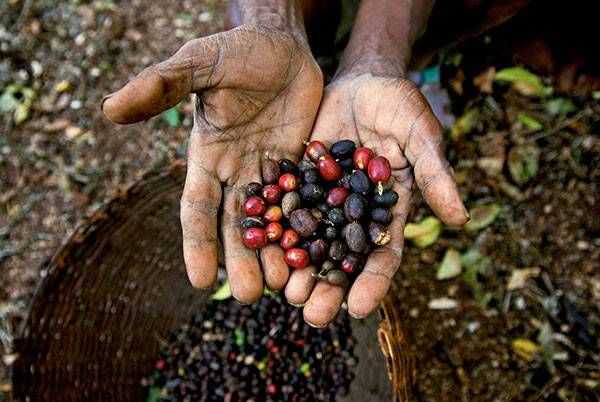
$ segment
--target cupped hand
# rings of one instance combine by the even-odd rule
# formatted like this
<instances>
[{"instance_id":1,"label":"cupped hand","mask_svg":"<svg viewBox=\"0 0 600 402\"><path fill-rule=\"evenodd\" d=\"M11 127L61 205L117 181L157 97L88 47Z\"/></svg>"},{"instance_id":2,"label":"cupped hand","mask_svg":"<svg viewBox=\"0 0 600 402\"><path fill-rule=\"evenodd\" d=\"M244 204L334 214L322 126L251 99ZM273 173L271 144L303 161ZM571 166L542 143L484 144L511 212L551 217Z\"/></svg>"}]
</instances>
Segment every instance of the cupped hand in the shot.
<instances>
[{"instance_id":1,"label":"cupped hand","mask_svg":"<svg viewBox=\"0 0 600 402\"><path fill-rule=\"evenodd\" d=\"M449 164L445 158L442 145L442 128L424 97L414 83L406 79L362 74L357 76L339 78L326 87L311 139L320 140L328 145L340 139L351 139L362 146L369 147L378 155L385 156L392 166L394 182L393 188L399 195L399 200L393 209L394 218L389 228L392 235L392 241L385 246L376 248L369 257L364 269L353 284L348 295L348 310L353 317L362 318L375 310L389 289L392 278L400 265L403 247L403 231L410 206L411 196L415 182L433 211L447 224L455 226L464 224L469 218L461 200ZM326 325L335 317L341 305L346 289L330 285L323 281L315 282L314 278L299 271L294 271L286 288L286 294L293 304L304 304L304 317L307 322L319 327Z\"/></svg>"},{"instance_id":2,"label":"cupped hand","mask_svg":"<svg viewBox=\"0 0 600 402\"><path fill-rule=\"evenodd\" d=\"M233 296L243 303L253 302L262 295L263 281L272 289L281 289L288 280L289 270L283 259L283 251L275 244L260 250L260 264L255 252L243 246L239 227L245 184L261 180L261 163L268 157L297 159L302 154L303 143L309 136L323 91L322 74L302 36L263 26L243 25L232 30L188 42L172 57L145 70L116 93L107 96L103 102L103 110L107 117L117 123L126 124L148 119L177 104L191 93L195 95L194 124L189 143L187 176L181 202L181 222L183 230L183 252L188 275L192 284L200 288L210 287L216 279L218 258L218 230L221 230L225 261Z\"/></svg>"}]
</instances>

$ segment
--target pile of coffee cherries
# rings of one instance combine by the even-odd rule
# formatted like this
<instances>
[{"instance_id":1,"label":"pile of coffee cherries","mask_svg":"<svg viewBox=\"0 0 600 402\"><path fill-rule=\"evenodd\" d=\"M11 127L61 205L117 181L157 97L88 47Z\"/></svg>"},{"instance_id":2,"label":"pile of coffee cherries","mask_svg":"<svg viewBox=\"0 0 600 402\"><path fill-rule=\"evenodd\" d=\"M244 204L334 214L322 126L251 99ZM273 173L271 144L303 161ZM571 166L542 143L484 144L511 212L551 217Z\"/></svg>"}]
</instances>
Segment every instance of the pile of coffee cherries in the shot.
<instances>
[{"instance_id":1,"label":"pile of coffee cherries","mask_svg":"<svg viewBox=\"0 0 600 402\"><path fill-rule=\"evenodd\" d=\"M367 257L374 247L386 245L392 238L387 228L393 217L391 210L398 200L398 194L391 189L392 183L390 162L384 157L375 155L371 148L359 147L351 140L342 140L333 144L329 149L320 141L313 141L307 144L303 160L297 164L287 158L277 161L269 159L264 162L262 168L263 183L250 183L246 189L247 197L243 206L246 216L241 223L243 241L246 247L253 249L263 248L269 243L278 242L285 251L285 261L291 268L302 269L311 264L317 267L317 277L337 286L347 286L362 270Z\"/></svg>"}]
</instances>

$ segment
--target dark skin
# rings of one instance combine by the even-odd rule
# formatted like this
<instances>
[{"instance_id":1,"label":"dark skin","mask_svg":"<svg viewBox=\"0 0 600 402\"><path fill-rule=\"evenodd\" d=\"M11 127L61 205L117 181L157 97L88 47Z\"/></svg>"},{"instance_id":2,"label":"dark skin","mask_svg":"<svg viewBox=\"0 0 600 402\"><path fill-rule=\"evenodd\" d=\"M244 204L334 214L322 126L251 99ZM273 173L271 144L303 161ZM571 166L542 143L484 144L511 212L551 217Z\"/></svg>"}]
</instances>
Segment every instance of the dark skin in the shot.
<instances>
[{"instance_id":1,"label":"dark skin","mask_svg":"<svg viewBox=\"0 0 600 402\"><path fill-rule=\"evenodd\" d=\"M330 144L340 138L349 138L390 159L400 200L394 209L391 243L371 254L364 271L349 290L348 310L354 317L364 317L375 310L389 288L391 279L400 265L403 242L403 230L415 183L438 216L449 225L461 226L468 218L441 147L441 127L423 96L405 76L412 46L424 30L431 7L430 1L363 0L351 38L334 79L324 90L322 76L308 45L303 21L315 15L316 3L279 0L239 0L231 3L231 21L237 28L187 43L172 58L148 69L103 102L103 112L114 122L126 124L147 119L171 107L192 93L197 98L193 129L190 138L187 179L182 199L181 219L184 241L184 255L188 274L193 285L200 288L210 287L216 279L218 233L223 241L225 263L234 297L243 303L255 302L262 294L264 283L273 290L284 290L289 303L304 306L304 317L309 324L319 327L327 325L337 314L346 290L320 282L316 284L310 274L314 267L290 273L278 246L271 245L260 251L260 263L253 252L242 245L239 228L244 185L260 179L260 166L266 157L301 159L304 141L313 138ZM221 228L216 227L219 207L223 213Z\"/></svg>"}]
</instances>

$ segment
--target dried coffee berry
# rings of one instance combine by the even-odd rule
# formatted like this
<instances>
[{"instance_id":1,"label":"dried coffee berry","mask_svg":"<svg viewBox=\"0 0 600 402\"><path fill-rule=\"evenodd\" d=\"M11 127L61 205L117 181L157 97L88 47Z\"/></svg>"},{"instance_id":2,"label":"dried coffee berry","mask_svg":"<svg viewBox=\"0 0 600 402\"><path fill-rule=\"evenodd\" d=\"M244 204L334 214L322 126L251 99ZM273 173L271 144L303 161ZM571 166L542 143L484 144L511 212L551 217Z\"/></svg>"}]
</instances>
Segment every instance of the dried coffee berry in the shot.
<instances>
[{"instance_id":1,"label":"dried coffee berry","mask_svg":"<svg viewBox=\"0 0 600 402\"><path fill-rule=\"evenodd\" d=\"M333 157L337 159L344 159L352 157L356 148L356 146L354 142L350 140L341 140L334 143L331 147L330 152Z\"/></svg>"},{"instance_id":2,"label":"dried coffee berry","mask_svg":"<svg viewBox=\"0 0 600 402\"><path fill-rule=\"evenodd\" d=\"M298 234L295 230L291 229L287 229L283 232L280 243L281 247L285 250L290 249L296 246L299 242L300 238Z\"/></svg>"},{"instance_id":3,"label":"dried coffee berry","mask_svg":"<svg viewBox=\"0 0 600 402\"><path fill-rule=\"evenodd\" d=\"M344 227L343 231L344 239L347 245L350 250L356 253L363 253L367 246L367 238L363 228L358 222L353 222Z\"/></svg>"},{"instance_id":4,"label":"dried coffee berry","mask_svg":"<svg viewBox=\"0 0 600 402\"><path fill-rule=\"evenodd\" d=\"M340 265L341 269L346 273L351 274L355 274L359 272L362 268L362 260L361 256L356 254L350 253L343 260Z\"/></svg>"},{"instance_id":5,"label":"dried coffee berry","mask_svg":"<svg viewBox=\"0 0 600 402\"><path fill-rule=\"evenodd\" d=\"M281 207L274 205L268 207L263 216L264 219L268 222L276 222L280 221L283 215L282 212Z\"/></svg>"},{"instance_id":6,"label":"dried coffee berry","mask_svg":"<svg viewBox=\"0 0 600 402\"><path fill-rule=\"evenodd\" d=\"M296 177L296 176L291 173L284 173L279 177L279 181L278 182L279 186L282 190L287 192L294 191L298 186L298 181Z\"/></svg>"},{"instance_id":7,"label":"dried coffee berry","mask_svg":"<svg viewBox=\"0 0 600 402\"><path fill-rule=\"evenodd\" d=\"M319 221L321 221L322 220L324 215L323 214L318 208L311 208L310 211L313 216Z\"/></svg>"},{"instance_id":8,"label":"dried coffee berry","mask_svg":"<svg viewBox=\"0 0 600 402\"><path fill-rule=\"evenodd\" d=\"M328 245L326 241L322 239L318 239L311 242L309 246L309 253L311 262L315 264L321 263L326 257L328 249Z\"/></svg>"},{"instance_id":9,"label":"dried coffee berry","mask_svg":"<svg viewBox=\"0 0 600 402\"><path fill-rule=\"evenodd\" d=\"M355 150L353 158L354 160L354 166L358 169L362 170L366 170L371 159L375 156L372 150L368 148L364 147L360 147Z\"/></svg>"},{"instance_id":10,"label":"dried coffee berry","mask_svg":"<svg viewBox=\"0 0 600 402\"><path fill-rule=\"evenodd\" d=\"M249 183L246 187L246 195L249 196L260 196L262 191L262 184L255 182L251 182L253 183Z\"/></svg>"},{"instance_id":11,"label":"dried coffee berry","mask_svg":"<svg viewBox=\"0 0 600 402\"><path fill-rule=\"evenodd\" d=\"M342 261L345 256L346 252L346 246L342 242L338 240L334 240L331 244L329 249L329 253L328 253L330 258L335 261Z\"/></svg>"},{"instance_id":12,"label":"dried coffee berry","mask_svg":"<svg viewBox=\"0 0 600 402\"><path fill-rule=\"evenodd\" d=\"M344 204L344 212L345 216L348 221L353 221L360 220L364 215L366 208L366 200L361 194L353 193L347 198Z\"/></svg>"},{"instance_id":13,"label":"dried coffee berry","mask_svg":"<svg viewBox=\"0 0 600 402\"><path fill-rule=\"evenodd\" d=\"M371 219L376 222L386 225L390 223L394 217L389 209L381 208L376 208L371 210Z\"/></svg>"},{"instance_id":14,"label":"dried coffee berry","mask_svg":"<svg viewBox=\"0 0 600 402\"><path fill-rule=\"evenodd\" d=\"M290 225L299 235L303 237L307 237L317 230L319 221L316 219L308 209L297 209L291 213L290 218Z\"/></svg>"},{"instance_id":15,"label":"dried coffee berry","mask_svg":"<svg viewBox=\"0 0 600 402\"><path fill-rule=\"evenodd\" d=\"M299 172L298 166L292 161L288 159L281 159L279 162L279 166L281 174L289 173L295 176L297 176Z\"/></svg>"},{"instance_id":16,"label":"dried coffee berry","mask_svg":"<svg viewBox=\"0 0 600 402\"><path fill-rule=\"evenodd\" d=\"M277 241L281 238L283 233L283 229L282 225L278 222L271 222L266 226L265 230L268 241L273 242Z\"/></svg>"},{"instance_id":17,"label":"dried coffee berry","mask_svg":"<svg viewBox=\"0 0 600 402\"><path fill-rule=\"evenodd\" d=\"M319 141L315 140L307 144L306 148L305 153L311 160L317 162L319 158L327 154L327 149L323 143Z\"/></svg>"},{"instance_id":18,"label":"dried coffee berry","mask_svg":"<svg viewBox=\"0 0 600 402\"><path fill-rule=\"evenodd\" d=\"M333 225L338 226L342 225L345 221L344 212L339 208L333 208L327 213L327 218Z\"/></svg>"},{"instance_id":19,"label":"dried coffee berry","mask_svg":"<svg viewBox=\"0 0 600 402\"><path fill-rule=\"evenodd\" d=\"M284 257L285 262L290 266L297 269L301 269L306 267L309 265L310 259L308 252L306 250L299 248L292 248L287 250Z\"/></svg>"},{"instance_id":20,"label":"dried coffee berry","mask_svg":"<svg viewBox=\"0 0 600 402\"><path fill-rule=\"evenodd\" d=\"M345 201L349 194L349 192L346 188L342 187L333 187L327 194L326 201L329 206L334 207L338 207L343 205Z\"/></svg>"},{"instance_id":21,"label":"dried coffee berry","mask_svg":"<svg viewBox=\"0 0 600 402\"><path fill-rule=\"evenodd\" d=\"M381 246L388 244L391 240L391 236L389 232L383 225L373 222L371 222L368 229L369 237L372 243Z\"/></svg>"},{"instance_id":22,"label":"dried coffee berry","mask_svg":"<svg viewBox=\"0 0 600 402\"><path fill-rule=\"evenodd\" d=\"M319 173L318 173L316 169L311 169L303 172L302 173L302 179L303 183L318 183L320 179Z\"/></svg>"},{"instance_id":23,"label":"dried coffee berry","mask_svg":"<svg viewBox=\"0 0 600 402\"><path fill-rule=\"evenodd\" d=\"M336 239L338 235L338 231L335 227L329 226L325 228L325 232L324 234L326 239L331 240Z\"/></svg>"},{"instance_id":24,"label":"dried coffee berry","mask_svg":"<svg viewBox=\"0 0 600 402\"><path fill-rule=\"evenodd\" d=\"M280 201L282 194L282 190L278 185L274 184L268 184L263 187L262 192L262 196L265 201L270 204L276 204Z\"/></svg>"},{"instance_id":25,"label":"dried coffee berry","mask_svg":"<svg viewBox=\"0 0 600 402\"><path fill-rule=\"evenodd\" d=\"M265 247L267 243L266 230L261 228L253 227L245 230L242 236L242 240L245 246L251 249L259 249Z\"/></svg>"},{"instance_id":26,"label":"dried coffee berry","mask_svg":"<svg viewBox=\"0 0 600 402\"><path fill-rule=\"evenodd\" d=\"M289 192L284 195L282 199L281 204L282 211L284 216L289 219L292 212L300 207L301 203L300 197L297 192Z\"/></svg>"},{"instance_id":27,"label":"dried coffee berry","mask_svg":"<svg viewBox=\"0 0 600 402\"><path fill-rule=\"evenodd\" d=\"M300 172L301 173L302 173L308 170L316 170L317 168L315 164L311 161L306 159L302 159L298 164L298 168Z\"/></svg>"},{"instance_id":28,"label":"dried coffee berry","mask_svg":"<svg viewBox=\"0 0 600 402\"><path fill-rule=\"evenodd\" d=\"M241 225L242 228L247 229L253 227L257 227L261 228L265 226L263 219L260 217L248 217L244 219L243 218Z\"/></svg>"},{"instance_id":29,"label":"dried coffee berry","mask_svg":"<svg viewBox=\"0 0 600 402\"><path fill-rule=\"evenodd\" d=\"M259 216L263 215L266 209L266 205L263 199L259 197L255 196L250 196L244 203L244 211L247 216Z\"/></svg>"},{"instance_id":30,"label":"dried coffee berry","mask_svg":"<svg viewBox=\"0 0 600 402\"><path fill-rule=\"evenodd\" d=\"M335 181L340 179L343 174L342 169L339 165L331 155L326 155L319 158L318 164L319 172L322 178L326 181Z\"/></svg>"},{"instance_id":31,"label":"dried coffee berry","mask_svg":"<svg viewBox=\"0 0 600 402\"><path fill-rule=\"evenodd\" d=\"M379 206L384 207L391 207L397 203L399 197L397 192L392 190L388 190L383 192L382 194L375 194L373 198L374 203Z\"/></svg>"},{"instance_id":32,"label":"dried coffee berry","mask_svg":"<svg viewBox=\"0 0 600 402\"><path fill-rule=\"evenodd\" d=\"M361 170L355 170L352 174L350 178L350 187L353 192L365 194L369 192L371 184L368 176Z\"/></svg>"},{"instance_id":33,"label":"dried coffee berry","mask_svg":"<svg viewBox=\"0 0 600 402\"><path fill-rule=\"evenodd\" d=\"M326 279L328 283L334 286L338 286L344 288L348 286L349 282L347 275L343 272L340 270L334 269L327 272Z\"/></svg>"},{"instance_id":34,"label":"dried coffee berry","mask_svg":"<svg viewBox=\"0 0 600 402\"><path fill-rule=\"evenodd\" d=\"M279 166L277 162L273 160L268 158L263 162L262 167L262 176L263 182L267 184L271 184L276 183L280 175L280 170Z\"/></svg>"},{"instance_id":35,"label":"dried coffee berry","mask_svg":"<svg viewBox=\"0 0 600 402\"><path fill-rule=\"evenodd\" d=\"M302 186L300 193L301 199L305 200L309 202L314 203L320 201L324 196L324 191L322 186L315 184L310 183Z\"/></svg>"}]
</instances>

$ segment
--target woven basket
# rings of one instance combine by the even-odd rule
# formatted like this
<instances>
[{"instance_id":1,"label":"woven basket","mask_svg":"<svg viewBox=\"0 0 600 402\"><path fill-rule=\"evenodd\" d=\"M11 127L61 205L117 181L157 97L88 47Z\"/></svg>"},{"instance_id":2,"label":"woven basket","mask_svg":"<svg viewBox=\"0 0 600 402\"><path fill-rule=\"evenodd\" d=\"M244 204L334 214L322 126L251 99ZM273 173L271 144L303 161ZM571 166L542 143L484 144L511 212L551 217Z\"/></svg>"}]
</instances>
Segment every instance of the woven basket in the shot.
<instances>
[{"instance_id":1,"label":"woven basket","mask_svg":"<svg viewBox=\"0 0 600 402\"><path fill-rule=\"evenodd\" d=\"M46 401L58 402L65 401L139 402L144 400L140 379L151 371L163 338L171 331L184 323L205 304L209 293L193 289L187 282L181 250L181 235L179 223L179 203L185 175L185 164L176 162L166 172L149 174L108 203L80 226L50 262L45 276L32 303L29 314L16 345L19 357L13 368L13 382L16 400L25 402ZM382 320L377 333L382 351L386 357L389 377L393 386L394 401L410 401L415 361L408 355L393 290L381 306Z\"/></svg>"}]
</instances>

